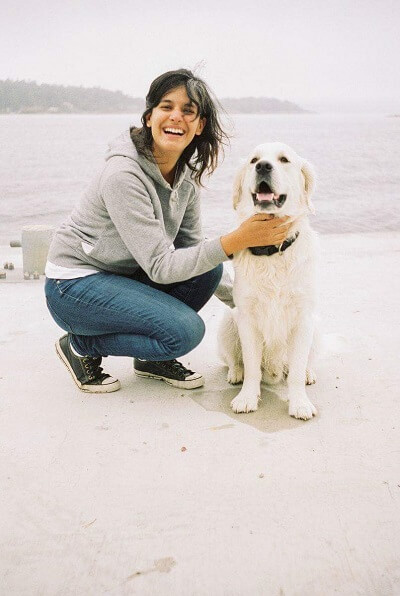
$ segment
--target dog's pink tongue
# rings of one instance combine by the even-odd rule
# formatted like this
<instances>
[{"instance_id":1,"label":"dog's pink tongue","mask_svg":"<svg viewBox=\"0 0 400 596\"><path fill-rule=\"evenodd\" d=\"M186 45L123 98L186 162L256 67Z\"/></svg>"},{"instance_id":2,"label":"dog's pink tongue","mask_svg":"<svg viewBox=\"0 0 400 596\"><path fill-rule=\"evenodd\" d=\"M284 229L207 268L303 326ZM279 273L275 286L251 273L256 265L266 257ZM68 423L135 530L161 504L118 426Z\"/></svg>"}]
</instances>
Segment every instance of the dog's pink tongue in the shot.
<instances>
[{"instance_id":1,"label":"dog's pink tongue","mask_svg":"<svg viewBox=\"0 0 400 596\"><path fill-rule=\"evenodd\" d=\"M261 202L262 201L268 201L272 202L274 197L274 193L257 193L256 196L257 200Z\"/></svg>"}]
</instances>

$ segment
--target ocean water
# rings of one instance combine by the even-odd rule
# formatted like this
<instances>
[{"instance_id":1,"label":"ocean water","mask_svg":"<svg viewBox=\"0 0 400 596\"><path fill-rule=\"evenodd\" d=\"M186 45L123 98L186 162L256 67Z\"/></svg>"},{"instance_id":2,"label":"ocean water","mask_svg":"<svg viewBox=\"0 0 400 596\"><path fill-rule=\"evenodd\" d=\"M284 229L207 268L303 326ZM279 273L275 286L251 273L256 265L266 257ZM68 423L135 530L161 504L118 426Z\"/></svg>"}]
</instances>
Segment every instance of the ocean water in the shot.
<instances>
[{"instance_id":1,"label":"ocean water","mask_svg":"<svg viewBox=\"0 0 400 596\"><path fill-rule=\"evenodd\" d=\"M313 164L317 174L317 187L314 197L316 215L312 217L313 227L321 233L340 233L400 230L400 119L381 115L363 115L294 114L290 115L234 115L230 121L231 143L223 161L206 184L202 194L204 232L210 237L228 232L235 226L236 220L231 204L232 181L242 159L258 144L269 141L284 141ZM133 124L139 125L139 115L0 115L0 244L7 244L12 239L20 237L21 227L28 224L49 224L57 226L63 221L80 197L93 176L102 165L108 141Z\"/></svg>"}]
</instances>

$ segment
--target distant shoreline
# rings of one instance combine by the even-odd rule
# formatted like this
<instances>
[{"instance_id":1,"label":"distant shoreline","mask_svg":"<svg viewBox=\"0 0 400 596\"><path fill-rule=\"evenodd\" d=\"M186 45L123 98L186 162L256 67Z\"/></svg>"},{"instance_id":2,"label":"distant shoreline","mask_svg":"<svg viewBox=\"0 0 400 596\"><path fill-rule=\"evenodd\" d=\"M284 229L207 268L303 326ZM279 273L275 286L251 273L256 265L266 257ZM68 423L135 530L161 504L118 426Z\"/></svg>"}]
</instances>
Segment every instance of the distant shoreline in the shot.
<instances>
[{"instance_id":1,"label":"distant shoreline","mask_svg":"<svg viewBox=\"0 0 400 596\"><path fill-rule=\"evenodd\" d=\"M141 113L145 110L145 102L143 98L130 96L118 91L110 91L99 87L89 88L82 87L42 84L38 84L34 81L15 81L9 79L0 81L0 114L118 114ZM281 113L310 113L293 102L269 97L256 97L248 96L239 98L225 97L220 99L219 103L224 111L229 114L248 113L252 114Z\"/></svg>"},{"instance_id":2,"label":"distant shoreline","mask_svg":"<svg viewBox=\"0 0 400 596\"><path fill-rule=\"evenodd\" d=\"M0 116L32 116L38 115L61 116L68 115L66 116L84 115L88 116L93 115L101 116L124 115L137 115L142 113L137 111L117 112L58 112L38 111L36 112L0 112ZM319 113L314 111L290 112L242 112L227 112L227 116L246 115L287 115L291 116L308 115L315 115Z\"/></svg>"}]
</instances>

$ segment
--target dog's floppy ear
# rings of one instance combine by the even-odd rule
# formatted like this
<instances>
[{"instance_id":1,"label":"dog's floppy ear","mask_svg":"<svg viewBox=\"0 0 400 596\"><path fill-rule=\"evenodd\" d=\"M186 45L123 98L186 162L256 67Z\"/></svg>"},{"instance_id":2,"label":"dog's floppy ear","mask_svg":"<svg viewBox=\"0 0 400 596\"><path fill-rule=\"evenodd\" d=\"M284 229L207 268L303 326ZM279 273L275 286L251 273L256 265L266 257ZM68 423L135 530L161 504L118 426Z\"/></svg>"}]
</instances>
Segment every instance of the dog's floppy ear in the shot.
<instances>
[{"instance_id":1,"label":"dog's floppy ear","mask_svg":"<svg viewBox=\"0 0 400 596\"><path fill-rule=\"evenodd\" d=\"M238 204L240 200L242 192L242 188L243 180L245 173L245 166L246 164L244 163L237 174L234 180L233 189L233 206L236 211L236 209Z\"/></svg>"},{"instance_id":2,"label":"dog's floppy ear","mask_svg":"<svg viewBox=\"0 0 400 596\"><path fill-rule=\"evenodd\" d=\"M315 210L313 204L311 200L311 196L313 193L315 188L316 178L314 170L310 163L304 160L301 169L304 179L304 186L306 203L308 208L310 212L314 214Z\"/></svg>"}]
</instances>

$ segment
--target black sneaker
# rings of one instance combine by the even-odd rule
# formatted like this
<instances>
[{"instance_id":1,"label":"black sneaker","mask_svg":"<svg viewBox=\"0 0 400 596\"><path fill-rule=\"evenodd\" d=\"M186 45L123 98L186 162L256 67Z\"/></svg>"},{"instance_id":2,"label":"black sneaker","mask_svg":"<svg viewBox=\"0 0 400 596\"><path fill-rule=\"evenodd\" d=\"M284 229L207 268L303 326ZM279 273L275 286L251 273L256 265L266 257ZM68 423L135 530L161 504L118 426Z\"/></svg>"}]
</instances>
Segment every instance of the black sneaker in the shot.
<instances>
[{"instance_id":1,"label":"black sneaker","mask_svg":"<svg viewBox=\"0 0 400 596\"><path fill-rule=\"evenodd\" d=\"M194 372L184 367L181 363L176 360L160 361L151 361L141 360L134 358L134 371L137 376L144 377L148 377L162 380L169 384L182 389L192 389L200 387L204 384L204 379L202 375Z\"/></svg>"},{"instance_id":2,"label":"black sneaker","mask_svg":"<svg viewBox=\"0 0 400 596\"><path fill-rule=\"evenodd\" d=\"M120 381L103 372L101 365L102 357L91 357L89 356L79 357L72 352L70 344L70 337L67 333L55 343L57 353L70 372L76 384L82 391L94 393L107 393L117 391L120 387Z\"/></svg>"}]
</instances>

